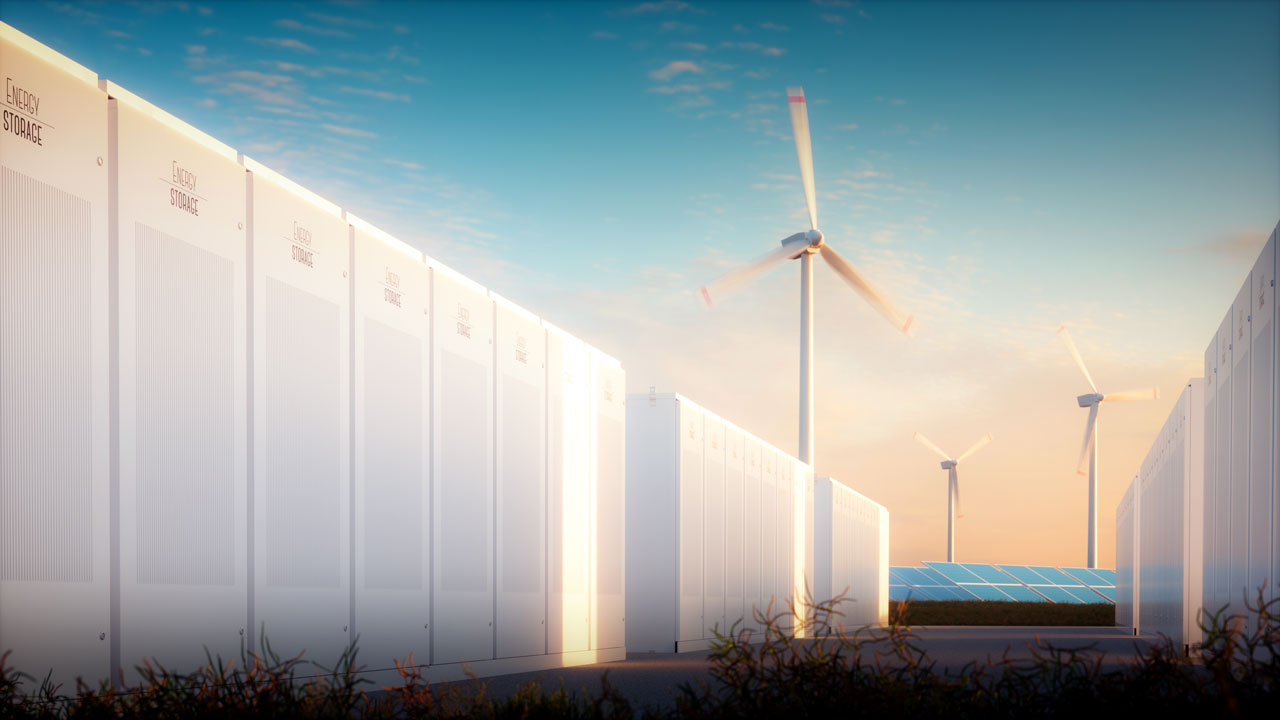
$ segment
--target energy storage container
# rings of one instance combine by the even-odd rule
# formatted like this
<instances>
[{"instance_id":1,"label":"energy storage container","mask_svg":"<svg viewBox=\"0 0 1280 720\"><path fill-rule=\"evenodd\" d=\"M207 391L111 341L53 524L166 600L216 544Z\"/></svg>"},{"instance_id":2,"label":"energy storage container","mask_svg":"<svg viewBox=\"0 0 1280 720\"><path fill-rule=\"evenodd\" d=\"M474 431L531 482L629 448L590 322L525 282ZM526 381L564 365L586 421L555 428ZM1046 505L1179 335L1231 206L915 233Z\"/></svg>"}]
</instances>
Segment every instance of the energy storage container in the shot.
<instances>
[{"instance_id":1,"label":"energy storage container","mask_svg":"<svg viewBox=\"0 0 1280 720\"><path fill-rule=\"evenodd\" d=\"M889 618L888 593L888 556L889 518L887 509L831 477L822 477L815 480L813 498L813 548L814 568L813 599L819 603L831 602L831 628L853 628L874 624L887 624Z\"/></svg>"},{"instance_id":2,"label":"energy storage container","mask_svg":"<svg viewBox=\"0 0 1280 720\"><path fill-rule=\"evenodd\" d=\"M144 658L168 667L196 667L206 662L206 653L234 659L249 628L247 559L248 459L246 172L231 149L106 80L112 130L111 164L117 204L111 228L118 259L119 616L120 668L129 682Z\"/></svg>"},{"instance_id":3,"label":"energy storage container","mask_svg":"<svg viewBox=\"0 0 1280 720\"><path fill-rule=\"evenodd\" d=\"M496 656L501 658L543 654L547 649L546 560L546 447L546 332L535 316L490 291L494 304L494 323L496 454L496 579Z\"/></svg>"},{"instance_id":4,"label":"energy storage container","mask_svg":"<svg viewBox=\"0 0 1280 720\"><path fill-rule=\"evenodd\" d=\"M493 303L483 287L438 263L428 260L433 272L433 353L432 364L434 395L434 451L432 517L433 579L432 664L439 664L492 659L494 655L494 499L493 413L494 393Z\"/></svg>"},{"instance_id":5,"label":"energy storage container","mask_svg":"<svg viewBox=\"0 0 1280 720\"><path fill-rule=\"evenodd\" d=\"M627 648L632 651L681 651L707 648L717 632L746 629L759 632L759 619L771 611L780 627L793 628L792 608L802 612L805 586L812 586L809 501L813 482L810 468L678 394L629 395L627 403L626 529ZM738 487L738 438L742 441L744 489L740 501L728 499L727 490ZM737 567L743 567L742 602L726 603L733 596ZM725 540L729 532L735 537L741 527L741 543Z\"/></svg>"},{"instance_id":6,"label":"energy storage container","mask_svg":"<svg viewBox=\"0 0 1280 720\"><path fill-rule=\"evenodd\" d=\"M592 383L591 444L593 451L591 494L592 603L591 607L592 623L591 649L601 657L622 651L626 642L625 548L626 498L626 411L625 376L619 361L588 345Z\"/></svg>"},{"instance_id":7,"label":"energy storage container","mask_svg":"<svg viewBox=\"0 0 1280 720\"><path fill-rule=\"evenodd\" d=\"M1144 635L1163 635L1177 646L1197 644L1201 639L1199 629L1203 558L1203 524L1199 510L1203 505L1203 431L1200 425L1204 416L1203 381L1197 377L1187 383L1142 465L1134 490L1138 494L1136 515L1138 530L1136 571L1138 631Z\"/></svg>"},{"instance_id":8,"label":"energy storage container","mask_svg":"<svg viewBox=\"0 0 1280 720\"><path fill-rule=\"evenodd\" d=\"M590 466L592 455L589 433L591 402L588 369L588 352L585 343L543 320L547 345L547 517L548 581L547 640L549 653L586 653L590 643L591 519Z\"/></svg>"},{"instance_id":9,"label":"energy storage container","mask_svg":"<svg viewBox=\"0 0 1280 720\"><path fill-rule=\"evenodd\" d=\"M1139 485L1136 476L1128 487L1116 510L1115 568L1116 572L1115 621L1117 626L1131 629L1136 634L1138 626L1136 572L1135 558L1137 517L1137 506L1135 492Z\"/></svg>"},{"instance_id":10,"label":"energy storage container","mask_svg":"<svg viewBox=\"0 0 1280 720\"><path fill-rule=\"evenodd\" d=\"M372 670L394 669L393 660L413 657L417 664L430 660L430 440L431 436L430 273L420 252L348 212L352 253L352 433L354 630L359 636L359 659Z\"/></svg>"},{"instance_id":11,"label":"energy storage container","mask_svg":"<svg viewBox=\"0 0 1280 720\"><path fill-rule=\"evenodd\" d=\"M252 467L249 541L253 560L250 618L251 648L261 648L260 628L274 651L285 658L305 651L307 659L333 664L351 641L350 530L350 229L339 208L257 162L241 156L248 175L249 239L253 261L250 292Z\"/></svg>"},{"instance_id":12,"label":"energy storage container","mask_svg":"<svg viewBox=\"0 0 1280 720\"><path fill-rule=\"evenodd\" d=\"M118 636L110 614L111 567L110 460L110 358L109 169L107 97L92 72L0 22L0 73L5 83L0 154L0 374L0 651L12 649L9 664L41 679L52 670L52 682L73 685L76 676L95 678L107 675Z\"/></svg>"}]
</instances>

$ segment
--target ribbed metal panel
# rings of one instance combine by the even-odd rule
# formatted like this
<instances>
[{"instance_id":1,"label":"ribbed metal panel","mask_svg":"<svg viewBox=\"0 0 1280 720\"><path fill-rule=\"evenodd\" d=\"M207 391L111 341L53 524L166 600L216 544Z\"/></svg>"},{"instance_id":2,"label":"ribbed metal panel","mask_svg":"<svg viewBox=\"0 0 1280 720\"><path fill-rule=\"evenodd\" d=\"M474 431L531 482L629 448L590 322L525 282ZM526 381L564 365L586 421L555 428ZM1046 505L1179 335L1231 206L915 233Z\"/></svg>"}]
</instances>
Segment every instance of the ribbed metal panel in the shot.
<instances>
[{"instance_id":1,"label":"ribbed metal panel","mask_svg":"<svg viewBox=\"0 0 1280 720\"><path fill-rule=\"evenodd\" d=\"M93 481L92 333L91 210L89 202L7 167L0 167L0 204L5 216L0 225L0 580L82 582L93 581Z\"/></svg>"},{"instance_id":2,"label":"ribbed metal panel","mask_svg":"<svg viewBox=\"0 0 1280 720\"><path fill-rule=\"evenodd\" d=\"M363 342L364 364L363 423L373 430L364 435L363 537L360 544L360 558L364 565L364 587L378 589L419 590L424 587L423 562L425 519L423 512L424 478L423 427L423 341L378 321L365 318Z\"/></svg>"},{"instance_id":3,"label":"ribbed metal panel","mask_svg":"<svg viewBox=\"0 0 1280 720\"><path fill-rule=\"evenodd\" d=\"M625 646L625 628L624 623L626 604L624 586L626 558L625 543L625 491L625 377L620 367L612 359L592 350L593 404L595 427L593 438L595 445L593 529L595 557L592 564L596 579L593 612L592 649L619 648Z\"/></svg>"},{"instance_id":4,"label":"ribbed metal panel","mask_svg":"<svg viewBox=\"0 0 1280 720\"><path fill-rule=\"evenodd\" d=\"M548 392L547 431L548 519L548 652L586 651L589 645L589 583L590 577L589 498L589 477L590 447L588 434L589 390L587 383L587 352L583 342L556 331L549 331L547 362Z\"/></svg>"},{"instance_id":5,"label":"ribbed metal panel","mask_svg":"<svg viewBox=\"0 0 1280 720\"><path fill-rule=\"evenodd\" d=\"M163 584L230 585L235 581L235 544L227 541L235 532L235 402L233 376L233 262L137 222L134 227L136 248L136 457L137 582Z\"/></svg>"},{"instance_id":6,"label":"ribbed metal panel","mask_svg":"<svg viewBox=\"0 0 1280 720\"><path fill-rule=\"evenodd\" d=\"M269 585L298 588L336 588L341 584L340 555L340 460L339 391L340 321L338 305L273 278L266 278L266 449L265 496L265 578Z\"/></svg>"}]
</instances>

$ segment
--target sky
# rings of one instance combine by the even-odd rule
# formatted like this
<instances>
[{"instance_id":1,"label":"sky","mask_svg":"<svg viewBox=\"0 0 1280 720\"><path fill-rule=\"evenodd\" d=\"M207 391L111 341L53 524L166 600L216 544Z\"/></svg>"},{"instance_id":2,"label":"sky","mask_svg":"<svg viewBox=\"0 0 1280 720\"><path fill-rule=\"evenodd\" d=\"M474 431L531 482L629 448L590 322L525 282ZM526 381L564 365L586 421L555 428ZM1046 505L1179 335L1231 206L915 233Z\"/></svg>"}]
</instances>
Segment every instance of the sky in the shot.
<instances>
[{"instance_id":1,"label":"sky","mask_svg":"<svg viewBox=\"0 0 1280 720\"><path fill-rule=\"evenodd\" d=\"M1065 322L1102 392L1158 386L1160 400L1103 406L1099 423L1099 565L1114 568L1114 510L1188 378L1203 375L1203 354L1280 214L1280 2L980 3L767 2L478 3L338 2L76 3L15 1L0 3L0 19L622 360L629 392L679 392L790 453L798 452L799 266L788 262L708 310L698 301L697 288L809 228L784 89L802 85L808 98L820 225L830 243L915 320L912 338L900 335L821 263L815 266L816 473L834 477L890 509L892 565L946 559L946 474L911 434L917 430L955 456L989 431L996 439L960 467L962 510L955 535L958 561L1084 565L1088 484L1074 474L1087 413L1074 398L1090 390L1054 331Z\"/></svg>"}]
</instances>

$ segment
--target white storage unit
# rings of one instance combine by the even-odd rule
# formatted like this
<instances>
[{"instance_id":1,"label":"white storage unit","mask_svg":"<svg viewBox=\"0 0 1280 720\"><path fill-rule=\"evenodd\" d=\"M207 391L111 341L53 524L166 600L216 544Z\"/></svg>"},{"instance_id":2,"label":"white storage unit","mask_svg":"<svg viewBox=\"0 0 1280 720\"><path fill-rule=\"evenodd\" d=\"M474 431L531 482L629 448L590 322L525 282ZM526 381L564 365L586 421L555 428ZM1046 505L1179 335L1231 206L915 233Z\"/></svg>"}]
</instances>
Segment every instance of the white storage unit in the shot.
<instances>
[{"instance_id":1,"label":"white storage unit","mask_svg":"<svg viewBox=\"0 0 1280 720\"><path fill-rule=\"evenodd\" d=\"M493 579L494 554L493 449L494 445L493 400L494 368L492 303L483 287L429 259L433 269L433 357L434 417L442 420L433 424L434 452L432 514L433 579L432 664L482 660L494 658L494 602Z\"/></svg>"},{"instance_id":2,"label":"white storage unit","mask_svg":"<svg viewBox=\"0 0 1280 720\"><path fill-rule=\"evenodd\" d=\"M496 598L496 656L500 658L545 654L546 650L546 458L546 333L535 316L491 292L494 303L496 390Z\"/></svg>"},{"instance_id":3,"label":"white storage unit","mask_svg":"<svg viewBox=\"0 0 1280 720\"><path fill-rule=\"evenodd\" d=\"M1202 379L1194 378L1185 387L1142 465L1136 482L1138 539L1136 569L1138 632L1144 635L1162 635L1178 646L1198 643L1201 639L1198 626L1202 592L1203 544L1203 519L1198 509L1203 507L1203 431L1200 426L1204 413Z\"/></svg>"},{"instance_id":4,"label":"white storage unit","mask_svg":"<svg viewBox=\"0 0 1280 720\"><path fill-rule=\"evenodd\" d=\"M0 22L0 73L6 85L0 141L0 372L0 651L12 649L9 664L34 676L73 686L76 676L103 677L110 671L111 649L119 638L110 613L111 564L110 463L110 276L108 230L108 137L107 96L99 90L96 75Z\"/></svg>"},{"instance_id":5,"label":"white storage unit","mask_svg":"<svg viewBox=\"0 0 1280 720\"><path fill-rule=\"evenodd\" d=\"M246 175L234 151L113 84L104 82L114 134L111 156L118 203L111 229L118 252L119 583L120 667L132 682L135 667L148 658L166 667L194 667L206 662L205 651L229 659L238 656L243 635L249 630L247 559L248 464Z\"/></svg>"},{"instance_id":6,"label":"white storage unit","mask_svg":"<svg viewBox=\"0 0 1280 720\"><path fill-rule=\"evenodd\" d=\"M619 361L589 346L592 392L592 416L591 445L594 451L591 490L591 538L592 560L591 651L621 651L625 647L626 585L625 565L626 481L625 447L626 443L625 377Z\"/></svg>"},{"instance_id":7,"label":"white storage unit","mask_svg":"<svg viewBox=\"0 0 1280 720\"><path fill-rule=\"evenodd\" d=\"M350 231L340 209L251 159L241 157L248 174L249 226L252 266L250 305L252 456L250 541L252 562L251 647L260 647L260 629L275 652L286 657L305 651L307 659L332 664L351 641L350 439Z\"/></svg>"},{"instance_id":8,"label":"white storage unit","mask_svg":"<svg viewBox=\"0 0 1280 720\"><path fill-rule=\"evenodd\" d=\"M579 653L587 651L590 643L590 474L591 448L589 436L590 402L587 347L582 342L543 320L547 335L547 399L548 607L548 653Z\"/></svg>"},{"instance_id":9,"label":"white storage unit","mask_svg":"<svg viewBox=\"0 0 1280 720\"><path fill-rule=\"evenodd\" d=\"M842 595L842 601L833 605L832 627L853 629L861 626L888 623L888 510L832 478L820 477L815 480L812 505L813 599L821 604Z\"/></svg>"},{"instance_id":10,"label":"white storage unit","mask_svg":"<svg viewBox=\"0 0 1280 720\"><path fill-rule=\"evenodd\" d=\"M468 667L482 676L625 658L625 375L619 363L306 190L0 23L0 67L7 82L0 151L0 652L12 649L11 667L64 684L115 679L149 657L183 674L205 665L205 647L226 659L263 648L260 626L275 653L330 664L359 635L361 664L377 679L394 679L393 661L412 655L430 681L461 679Z\"/></svg>"},{"instance_id":11,"label":"white storage unit","mask_svg":"<svg viewBox=\"0 0 1280 720\"><path fill-rule=\"evenodd\" d=\"M1246 604L1256 604L1259 588L1264 588L1264 599L1275 598L1280 538L1276 520L1280 495L1277 491L1275 453L1280 437L1280 423L1276 423L1277 368L1275 286L1277 233L1273 231L1206 353L1205 404L1206 428L1204 525L1205 529L1203 605L1210 614L1226 608L1228 614L1247 614Z\"/></svg>"},{"instance_id":12,"label":"white storage unit","mask_svg":"<svg viewBox=\"0 0 1280 720\"><path fill-rule=\"evenodd\" d=\"M634 651L681 651L707 648L717 626L723 633L734 627L759 630L749 619L755 609L765 613L772 602L774 616L785 614L790 600L801 606L805 583L812 585L809 501L813 479L810 468L677 394L630 395L627 405L627 540L627 649ZM743 480L742 502L732 501L725 492L736 487ZM734 593L740 567L743 588L741 602ZM781 617L780 622L790 628L791 618Z\"/></svg>"},{"instance_id":13,"label":"white storage unit","mask_svg":"<svg viewBox=\"0 0 1280 720\"><path fill-rule=\"evenodd\" d=\"M430 659L430 369L430 274L421 253L349 213L345 215L351 227L352 265L352 481L354 634L359 634L360 660L372 670L393 668L392 660L413 656L421 664Z\"/></svg>"},{"instance_id":14,"label":"white storage unit","mask_svg":"<svg viewBox=\"0 0 1280 720\"><path fill-rule=\"evenodd\" d=\"M1136 568L1136 541L1137 505L1135 490L1139 484L1136 476L1128 487L1116 510L1115 570L1116 574L1115 609L1117 626L1134 629L1138 626L1137 603L1135 576Z\"/></svg>"}]
</instances>

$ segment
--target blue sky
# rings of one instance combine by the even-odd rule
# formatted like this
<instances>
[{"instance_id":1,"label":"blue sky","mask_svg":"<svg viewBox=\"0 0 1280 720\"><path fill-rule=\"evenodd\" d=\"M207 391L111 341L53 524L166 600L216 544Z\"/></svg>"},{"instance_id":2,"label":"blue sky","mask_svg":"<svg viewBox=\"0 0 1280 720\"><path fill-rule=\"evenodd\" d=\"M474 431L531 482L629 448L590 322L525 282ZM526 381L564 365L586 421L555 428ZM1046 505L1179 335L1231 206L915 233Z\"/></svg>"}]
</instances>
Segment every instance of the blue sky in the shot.
<instances>
[{"instance_id":1,"label":"blue sky","mask_svg":"<svg viewBox=\"0 0 1280 720\"><path fill-rule=\"evenodd\" d=\"M968 485L958 544L962 558L1009 562L1083 562L1083 489L1072 478L1085 414L1073 402L1083 383L1052 331L1067 321L1102 389L1159 384L1163 399L1103 416L1102 559L1110 562L1110 514L1187 377L1198 373L1203 351L1280 212L1280 3L855 3L832 0L814 3L67 3L5 2L0 19L616 355L627 367L629 388L681 391L789 451L795 448L798 282L794 268L775 271L711 312L698 307L697 287L807 226L783 90L802 84L809 100L821 227L830 242L919 320L915 339L903 340L824 269L818 268L818 468L887 505L894 517L894 563L939 558L945 531L945 476L909 436L917 428L956 454L990 429L998 436ZM1032 548L1007 547L1019 522L1048 539Z\"/></svg>"}]
</instances>

